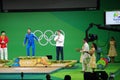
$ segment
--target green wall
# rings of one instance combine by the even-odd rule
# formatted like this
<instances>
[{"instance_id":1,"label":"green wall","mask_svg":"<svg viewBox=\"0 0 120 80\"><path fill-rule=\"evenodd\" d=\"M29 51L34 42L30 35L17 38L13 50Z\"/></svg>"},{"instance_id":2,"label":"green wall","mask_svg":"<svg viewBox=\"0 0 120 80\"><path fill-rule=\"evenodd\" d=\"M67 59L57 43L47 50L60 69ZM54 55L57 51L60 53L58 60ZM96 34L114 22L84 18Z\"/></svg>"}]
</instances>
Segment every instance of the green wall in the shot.
<instances>
[{"instance_id":1,"label":"green wall","mask_svg":"<svg viewBox=\"0 0 120 80\"><path fill-rule=\"evenodd\" d=\"M34 33L35 30L40 30L43 32L47 30L51 30L55 32L56 30L61 29L65 32L65 44L64 51L65 59L75 59L79 60L80 54L75 51L76 48L81 48L82 44L82 40L85 36L85 31L90 23L92 22L98 24L104 24L104 11L111 10L116 10L120 9L119 2L120 4L120 1L118 0L100 0L101 2L100 6L101 4L100 10L94 11L66 11L48 12L23 12L17 13L19 12L5 13L0 13L0 31L3 30L5 30L9 39L8 47L9 59L13 59L15 57L21 56L25 56L26 54L26 47L24 46L23 45L24 38L28 27L30 27ZM120 49L119 51L120 45L119 46L120 35L119 37L120 33L119 32L115 32L103 30L100 30L95 27L90 30L90 33L98 34L99 40L95 42L101 47L103 51L102 54L105 55L107 54L107 49L109 48L105 45L108 44L108 39L111 37L109 36L114 36L117 42L117 49L118 55L120 55ZM51 46L49 43L47 46L40 46L39 43L36 42L36 56L44 56L50 54L48 55L53 55L53 58L54 60L56 55L55 50L55 46ZM117 61L120 61L120 56L118 56L116 58Z\"/></svg>"}]
</instances>

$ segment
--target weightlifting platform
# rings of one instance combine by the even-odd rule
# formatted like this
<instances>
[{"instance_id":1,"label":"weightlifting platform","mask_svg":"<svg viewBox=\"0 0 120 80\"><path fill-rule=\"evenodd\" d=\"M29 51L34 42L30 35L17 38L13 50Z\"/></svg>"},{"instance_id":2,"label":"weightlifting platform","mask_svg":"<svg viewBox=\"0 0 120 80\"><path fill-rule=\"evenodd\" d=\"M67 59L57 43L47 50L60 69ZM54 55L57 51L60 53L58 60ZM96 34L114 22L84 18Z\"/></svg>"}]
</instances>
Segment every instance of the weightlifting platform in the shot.
<instances>
[{"instance_id":1,"label":"weightlifting platform","mask_svg":"<svg viewBox=\"0 0 120 80\"><path fill-rule=\"evenodd\" d=\"M17 58L14 60L10 62L11 61L6 62L4 61L2 62L1 60L0 67L0 73L22 73L20 72L27 73L41 73L45 74L54 72L63 68L66 68L71 67L77 63L77 60L71 60L57 61L53 61L55 60L51 61L49 60L45 57L38 57L32 58L20 57L18 58Z\"/></svg>"}]
</instances>

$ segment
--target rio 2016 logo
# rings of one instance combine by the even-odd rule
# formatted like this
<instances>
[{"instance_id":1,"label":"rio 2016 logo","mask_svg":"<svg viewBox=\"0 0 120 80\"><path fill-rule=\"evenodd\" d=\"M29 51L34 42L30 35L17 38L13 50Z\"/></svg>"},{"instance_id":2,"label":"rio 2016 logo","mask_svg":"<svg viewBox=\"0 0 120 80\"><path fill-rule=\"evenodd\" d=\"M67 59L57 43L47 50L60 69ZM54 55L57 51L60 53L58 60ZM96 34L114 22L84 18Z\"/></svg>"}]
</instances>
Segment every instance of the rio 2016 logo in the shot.
<instances>
[{"instance_id":1,"label":"rio 2016 logo","mask_svg":"<svg viewBox=\"0 0 120 80\"><path fill-rule=\"evenodd\" d=\"M113 16L113 20L116 22L120 22L120 12L119 11L115 11L117 12L114 12Z\"/></svg>"}]
</instances>

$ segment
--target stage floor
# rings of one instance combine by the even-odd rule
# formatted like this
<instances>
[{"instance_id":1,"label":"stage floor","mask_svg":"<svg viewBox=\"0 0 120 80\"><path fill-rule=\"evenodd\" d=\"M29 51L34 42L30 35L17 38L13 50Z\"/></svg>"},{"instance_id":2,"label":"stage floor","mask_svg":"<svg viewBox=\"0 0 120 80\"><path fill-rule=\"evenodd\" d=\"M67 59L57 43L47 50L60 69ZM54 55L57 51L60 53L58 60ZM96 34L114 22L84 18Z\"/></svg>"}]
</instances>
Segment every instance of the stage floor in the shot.
<instances>
[{"instance_id":1,"label":"stage floor","mask_svg":"<svg viewBox=\"0 0 120 80\"><path fill-rule=\"evenodd\" d=\"M4 68L0 68L0 73L22 73L20 72L27 73L51 73L55 71L63 68L64 67L57 66L55 67L18 67Z\"/></svg>"},{"instance_id":2,"label":"stage floor","mask_svg":"<svg viewBox=\"0 0 120 80\"><path fill-rule=\"evenodd\" d=\"M64 68L56 71L52 73L50 73L51 77L52 80L63 80L65 75L70 75L72 79L70 80L84 80L83 76L83 72L82 74L81 71L82 65L79 63L76 64L76 65L70 68ZM115 80L119 80L120 78L120 63L109 63L104 70L105 71L109 74L111 72L115 73ZM46 80L46 74L38 73L25 73L24 75L24 79L22 80ZM7 79L12 80L21 80L21 74L19 73L11 73L13 74L9 73L0 73L0 80L9 80ZM44 69L50 68L48 67L46 68L45 66ZM98 71L98 69L95 70Z\"/></svg>"}]
</instances>

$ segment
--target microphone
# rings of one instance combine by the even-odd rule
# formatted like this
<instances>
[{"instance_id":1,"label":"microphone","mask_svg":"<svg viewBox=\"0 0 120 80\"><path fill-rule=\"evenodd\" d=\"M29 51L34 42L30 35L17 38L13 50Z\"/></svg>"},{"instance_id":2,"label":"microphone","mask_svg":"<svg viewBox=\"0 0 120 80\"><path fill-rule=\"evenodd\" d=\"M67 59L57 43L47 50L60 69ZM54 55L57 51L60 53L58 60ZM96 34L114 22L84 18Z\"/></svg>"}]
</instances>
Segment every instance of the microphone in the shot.
<instances>
[{"instance_id":1,"label":"microphone","mask_svg":"<svg viewBox=\"0 0 120 80\"><path fill-rule=\"evenodd\" d=\"M21 80L23 80L24 74L25 73L21 72Z\"/></svg>"}]
</instances>

